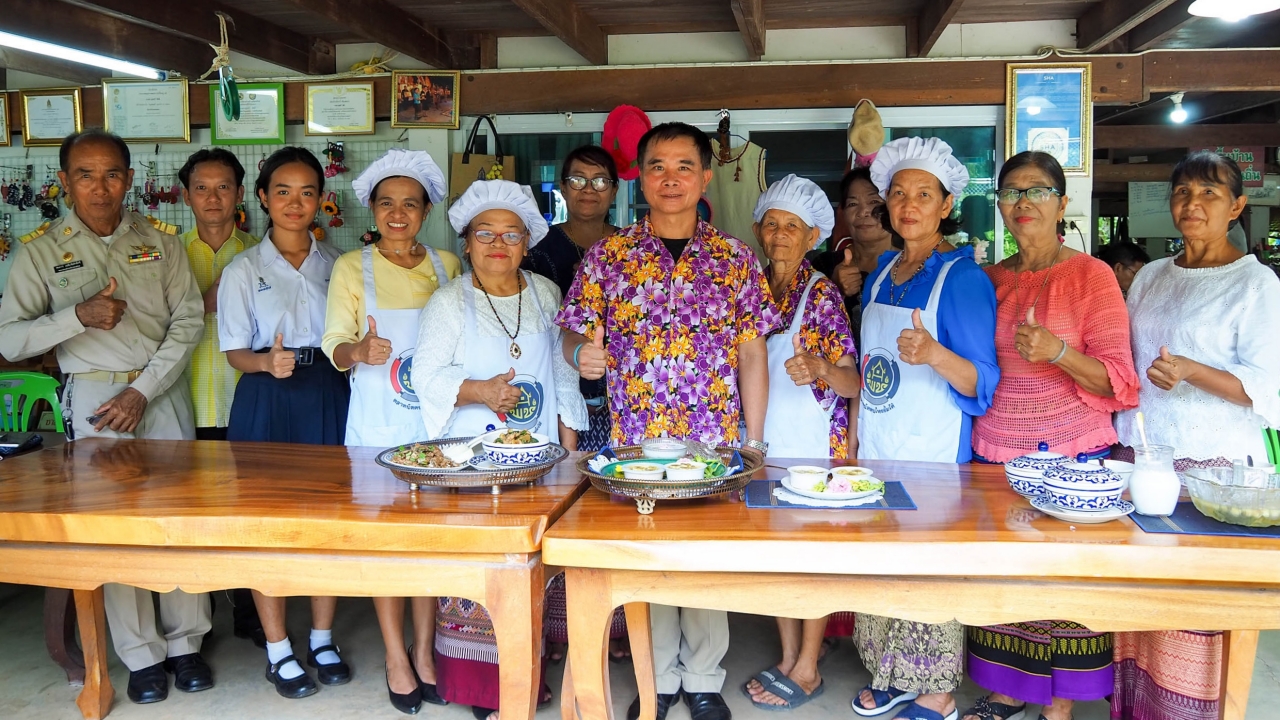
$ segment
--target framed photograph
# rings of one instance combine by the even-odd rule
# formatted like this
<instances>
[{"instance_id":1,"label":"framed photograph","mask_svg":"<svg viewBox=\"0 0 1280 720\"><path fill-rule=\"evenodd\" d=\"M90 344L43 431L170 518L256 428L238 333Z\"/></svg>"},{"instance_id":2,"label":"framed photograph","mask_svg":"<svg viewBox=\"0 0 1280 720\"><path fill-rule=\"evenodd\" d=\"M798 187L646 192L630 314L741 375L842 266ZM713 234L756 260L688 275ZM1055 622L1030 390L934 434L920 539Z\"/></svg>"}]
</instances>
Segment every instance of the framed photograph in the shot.
<instances>
[{"instance_id":1,"label":"framed photograph","mask_svg":"<svg viewBox=\"0 0 1280 720\"><path fill-rule=\"evenodd\" d=\"M1006 158L1027 150L1043 151L1057 157L1067 175L1086 175L1090 173L1092 151L1091 138L1092 112L1091 87L1091 63L1011 63L1007 65L1006 126Z\"/></svg>"},{"instance_id":2,"label":"framed photograph","mask_svg":"<svg viewBox=\"0 0 1280 720\"><path fill-rule=\"evenodd\" d=\"M285 143L284 82L270 83L244 83L238 85L240 105L240 119L233 121L224 116L218 97L218 85L210 85L210 121L212 144L221 145L279 144Z\"/></svg>"},{"instance_id":3,"label":"framed photograph","mask_svg":"<svg viewBox=\"0 0 1280 720\"><path fill-rule=\"evenodd\" d=\"M393 71L391 87L392 128L430 128L459 129L458 91L460 71Z\"/></svg>"},{"instance_id":4,"label":"framed photograph","mask_svg":"<svg viewBox=\"0 0 1280 720\"><path fill-rule=\"evenodd\" d=\"M371 134L375 132L374 95L374 82L361 82L357 83L337 83L307 84L305 88L306 96L305 135L340 135Z\"/></svg>"},{"instance_id":5,"label":"framed photograph","mask_svg":"<svg viewBox=\"0 0 1280 720\"><path fill-rule=\"evenodd\" d=\"M23 89L20 93L23 110L23 143L28 146L59 146L66 136L82 130L82 102L80 87L64 88Z\"/></svg>"},{"instance_id":6,"label":"framed photograph","mask_svg":"<svg viewBox=\"0 0 1280 720\"><path fill-rule=\"evenodd\" d=\"M167 81L127 80L104 78L102 84L105 129L130 142L190 142L188 82L185 77Z\"/></svg>"},{"instance_id":7,"label":"framed photograph","mask_svg":"<svg viewBox=\"0 0 1280 720\"><path fill-rule=\"evenodd\" d=\"M8 124L8 117L7 94L0 90L0 147L11 145L10 128Z\"/></svg>"}]
</instances>

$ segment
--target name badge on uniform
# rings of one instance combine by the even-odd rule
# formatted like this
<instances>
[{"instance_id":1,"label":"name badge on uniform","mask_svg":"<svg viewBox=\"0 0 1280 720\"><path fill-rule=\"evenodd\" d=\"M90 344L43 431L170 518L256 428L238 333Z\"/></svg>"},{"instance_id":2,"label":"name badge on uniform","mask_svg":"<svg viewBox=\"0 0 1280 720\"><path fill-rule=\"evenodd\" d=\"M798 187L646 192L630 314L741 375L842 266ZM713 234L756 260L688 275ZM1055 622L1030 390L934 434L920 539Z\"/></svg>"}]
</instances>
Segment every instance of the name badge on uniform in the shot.
<instances>
[{"instance_id":1,"label":"name badge on uniform","mask_svg":"<svg viewBox=\"0 0 1280 720\"><path fill-rule=\"evenodd\" d=\"M83 261L78 260L73 262L69 262L55 266L54 269L55 274L74 270L83 267Z\"/></svg>"},{"instance_id":2,"label":"name badge on uniform","mask_svg":"<svg viewBox=\"0 0 1280 720\"><path fill-rule=\"evenodd\" d=\"M131 246L131 248L135 253L128 255L128 263L133 264L161 260L163 256L156 247L147 245Z\"/></svg>"}]
</instances>

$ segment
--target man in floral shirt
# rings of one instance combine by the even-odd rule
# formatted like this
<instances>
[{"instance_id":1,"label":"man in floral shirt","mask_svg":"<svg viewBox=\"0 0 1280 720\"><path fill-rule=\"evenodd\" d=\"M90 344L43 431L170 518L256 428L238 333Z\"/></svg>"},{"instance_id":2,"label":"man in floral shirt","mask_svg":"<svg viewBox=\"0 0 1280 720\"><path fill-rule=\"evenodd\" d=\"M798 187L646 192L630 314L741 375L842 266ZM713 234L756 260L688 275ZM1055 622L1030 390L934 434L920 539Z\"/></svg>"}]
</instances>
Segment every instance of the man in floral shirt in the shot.
<instances>
[{"instance_id":1,"label":"man in floral shirt","mask_svg":"<svg viewBox=\"0 0 1280 720\"><path fill-rule=\"evenodd\" d=\"M639 141L642 191L651 208L647 217L594 246L585 257L556 322L565 329L564 354L586 379L606 378L613 422L612 443L633 445L648 437L669 436L717 444L742 442L738 423L745 418L747 442L761 446L768 391L768 363L765 337L778 323L778 315L756 256L749 247L697 218L697 204L711 179L711 147L705 133L684 123L670 123L654 127ZM726 612L654 605L651 612L659 720L683 689L693 720L729 720L730 713L720 694L726 672L718 666L729 646ZM639 697L628 711L629 720L639 717Z\"/></svg>"}]
</instances>

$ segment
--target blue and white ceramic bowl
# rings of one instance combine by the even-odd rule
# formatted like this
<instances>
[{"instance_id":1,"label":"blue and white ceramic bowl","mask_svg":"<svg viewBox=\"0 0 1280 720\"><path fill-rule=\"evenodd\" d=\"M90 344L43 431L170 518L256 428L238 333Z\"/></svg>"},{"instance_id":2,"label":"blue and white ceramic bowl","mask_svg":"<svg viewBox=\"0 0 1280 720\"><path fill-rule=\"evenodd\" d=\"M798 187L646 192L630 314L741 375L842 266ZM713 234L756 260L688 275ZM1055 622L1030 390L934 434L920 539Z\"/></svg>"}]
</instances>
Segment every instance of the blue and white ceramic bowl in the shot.
<instances>
[{"instance_id":1,"label":"blue and white ceramic bowl","mask_svg":"<svg viewBox=\"0 0 1280 720\"><path fill-rule=\"evenodd\" d=\"M1112 508L1121 501L1122 490L1118 489L1111 492L1101 492L1090 494L1086 494L1056 489L1046 485L1044 489L1046 495L1052 503L1060 508L1081 511L1103 511Z\"/></svg>"},{"instance_id":2,"label":"blue and white ceramic bowl","mask_svg":"<svg viewBox=\"0 0 1280 720\"><path fill-rule=\"evenodd\" d=\"M1029 479L1010 475L1006 477L1012 489L1019 494L1025 497L1030 498L1039 496L1043 494L1044 488L1042 483Z\"/></svg>"},{"instance_id":3,"label":"blue and white ceramic bowl","mask_svg":"<svg viewBox=\"0 0 1280 720\"><path fill-rule=\"evenodd\" d=\"M511 466L535 464L546 459L550 453L550 440L547 436L532 432L535 442L522 444L499 444L494 442L502 430L485 435L482 443L487 459L497 465L507 465Z\"/></svg>"},{"instance_id":4,"label":"blue and white ceramic bowl","mask_svg":"<svg viewBox=\"0 0 1280 720\"><path fill-rule=\"evenodd\" d=\"M1042 482L1044 471L1049 468L1058 466L1069 461L1066 456L1048 451L1048 443L1040 442L1037 452L1015 458L1005 464L1005 474L1012 488L1018 493L1027 497L1032 497L1043 493Z\"/></svg>"},{"instance_id":5,"label":"blue and white ceramic bowl","mask_svg":"<svg viewBox=\"0 0 1280 720\"><path fill-rule=\"evenodd\" d=\"M1124 479L1115 471L1100 465L1087 463L1084 455L1078 456L1077 461L1046 470L1043 479L1044 489L1054 503L1061 508L1079 510L1106 510L1118 502L1124 489Z\"/></svg>"}]
</instances>

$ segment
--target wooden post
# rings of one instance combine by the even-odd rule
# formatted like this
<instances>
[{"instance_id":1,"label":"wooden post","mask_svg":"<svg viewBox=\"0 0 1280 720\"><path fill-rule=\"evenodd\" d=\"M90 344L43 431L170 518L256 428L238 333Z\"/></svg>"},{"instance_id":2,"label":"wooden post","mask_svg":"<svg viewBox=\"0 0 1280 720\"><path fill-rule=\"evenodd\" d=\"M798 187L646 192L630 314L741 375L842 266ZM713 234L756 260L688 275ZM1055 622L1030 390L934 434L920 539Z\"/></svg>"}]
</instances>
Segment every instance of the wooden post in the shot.
<instances>
[{"instance_id":1,"label":"wooden post","mask_svg":"<svg viewBox=\"0 0 1280 720\"><path fill-rule=\"evenodd\" d=\"M1244 720L1247 707L1259 636L1259 632L1255 630L1248 631L1224 631L1223 636L1223 654L1221 672L1220 706L1219 715L1220 720Z\"/></svg>"},{"instance_id":2,"label":"wooden post","mask_svg":"<svg viewBox=\"0 0 1280 720\"><path fill-rule=\"evenodd\" d=\"M84 686L77 699L77 704L85 720L99 720L105 717L110 710L114 695L107 669L107 634L103 586L90 590L75 590L74 594L85 665Z\"/></svg>"}]
</instances>

